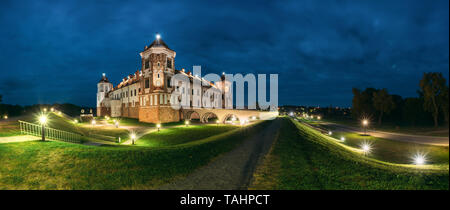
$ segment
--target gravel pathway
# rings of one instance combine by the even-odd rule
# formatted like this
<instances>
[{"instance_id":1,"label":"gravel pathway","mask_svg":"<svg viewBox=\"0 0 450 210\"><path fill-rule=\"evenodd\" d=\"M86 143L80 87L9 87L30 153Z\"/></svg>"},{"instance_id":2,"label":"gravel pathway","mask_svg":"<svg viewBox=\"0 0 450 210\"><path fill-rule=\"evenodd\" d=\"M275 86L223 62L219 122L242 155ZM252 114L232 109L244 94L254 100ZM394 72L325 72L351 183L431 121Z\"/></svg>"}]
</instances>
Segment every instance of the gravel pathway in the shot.
<instances>
[{"instance_id":1,"label":"gravel pathway","mask_svg":"<svg viewBox=\"0 0 450 210\"><path fill-rule=\"evenodd\" d=\"M273 142L280 127L280 120L276 119L271 122L263 131L247 139L245 139L243 143L231 151L220 156L214 161L203 167L198 169L186 177L169 184L161 187L161 189L192 190L201 190L205 189L212 190L232 190L247 189L256 166L269 150Z\"/></svg>"}]
</instances>

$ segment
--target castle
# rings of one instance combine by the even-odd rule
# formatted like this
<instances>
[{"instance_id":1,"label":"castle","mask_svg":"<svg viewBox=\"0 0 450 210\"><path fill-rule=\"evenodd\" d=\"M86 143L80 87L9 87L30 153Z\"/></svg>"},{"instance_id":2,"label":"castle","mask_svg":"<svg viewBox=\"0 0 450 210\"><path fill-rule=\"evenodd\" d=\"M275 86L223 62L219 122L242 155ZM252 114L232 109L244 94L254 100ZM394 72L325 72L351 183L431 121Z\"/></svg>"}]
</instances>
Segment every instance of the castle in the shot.
<instances>
[{"instance_id":1,"label":"castle","mask_svg":"<svg viewBox=\"0 0 450 210\"><path fill-rule=\"evenodd\" d=\"M192 107L200 108L205 104L201 99L203 97L211 98L212 103L215 103L216 107L223 107L232 100L222 93L229 90L223 76L221 80L214 83L205 81L204 79L182 69L177 71L175 68L175 62L176 52L168 47L158 34L155 40L140 53L142 64L141 70L127 76L115 87L108 79L104 73L97 86L97 116L104 116L134 118L142 122L157 123L176 122L184 119L185 116L181 110L173 109L170 102L171 94L175 91L170 79L177 74L182 74L189 78L190 85L182 88L182 93L189 93L189 99L188 103ZM196 80L202 81L200 86L191 85ZM213 91L207 91L208 89Z\"/></svg>"}]
</instances>

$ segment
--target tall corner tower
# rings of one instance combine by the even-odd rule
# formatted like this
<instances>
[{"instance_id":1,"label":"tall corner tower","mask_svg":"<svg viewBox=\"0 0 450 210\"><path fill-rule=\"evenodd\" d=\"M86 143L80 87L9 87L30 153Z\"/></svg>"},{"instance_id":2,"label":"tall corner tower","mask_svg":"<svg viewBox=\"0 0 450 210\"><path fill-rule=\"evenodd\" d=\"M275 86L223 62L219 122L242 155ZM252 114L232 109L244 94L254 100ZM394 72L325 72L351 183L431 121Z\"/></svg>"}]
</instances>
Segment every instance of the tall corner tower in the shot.
<instances>
[{"instance_id":1,"label":"tall corner tower","mask_svg":"<svg viewBox=\"0 0 450 210\"><path fill-rule=\"evenodd\" d=\"M164 42L159 34L156 34L155 40L148 46L145 46L144 50L140 54L142 62L142 75L141 86L143 89L140 96L141 106L139 113L139 120L144 122L159 123L179 121L179 114L172 111L170 104L170 95L173 90L170 82L172 77L175 73L175 62L176 52L168 47L168 45ZM162 116L161 113L165 113Z\"/></svg>"},{"instance_id":2,"label":"tall corner tower","mask_svg":"<svg viewBox=\"0 0 450 210\"><path fill-rule=\"evenodd\" d=\"M103 103L106 97L107 97L107 93L113 89L113 87L112 83L110 83L104 72L101 79L98 83L97 86L97 116L101 116L106 115L105 111L104 111L106 108L104 103Z\"/></svg>"}]
</instances>

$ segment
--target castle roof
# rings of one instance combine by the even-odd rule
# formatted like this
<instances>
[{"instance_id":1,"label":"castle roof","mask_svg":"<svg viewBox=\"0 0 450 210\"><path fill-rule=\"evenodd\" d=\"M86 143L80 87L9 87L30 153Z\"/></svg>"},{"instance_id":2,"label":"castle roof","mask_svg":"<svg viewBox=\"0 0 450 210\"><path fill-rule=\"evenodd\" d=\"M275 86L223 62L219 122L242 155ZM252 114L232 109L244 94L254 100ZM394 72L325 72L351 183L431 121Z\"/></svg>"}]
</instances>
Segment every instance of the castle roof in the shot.
<instances>
[{"instance_id":1,"label":"castle roof","mask_svg":"<svg viewBox=\"0 0 450 210\"><path fill-rule=\"evenodd\" d=\"M155 39L150 45L149 48L156 47L164 47L170 50L173 50L171 49L170 49L166 43L160 38Z\"/></svg>"},{"instance_id":2,"label":"castle roof","mask_svg":"<svg viewBox=\"0 0 450 210\"><path fill-rule=\"evenodd\" d=\"M100 79L99 83L102 82L110 83L108 79L105 74L103 74L101 80Z\"/></svg>"}]
</instances>

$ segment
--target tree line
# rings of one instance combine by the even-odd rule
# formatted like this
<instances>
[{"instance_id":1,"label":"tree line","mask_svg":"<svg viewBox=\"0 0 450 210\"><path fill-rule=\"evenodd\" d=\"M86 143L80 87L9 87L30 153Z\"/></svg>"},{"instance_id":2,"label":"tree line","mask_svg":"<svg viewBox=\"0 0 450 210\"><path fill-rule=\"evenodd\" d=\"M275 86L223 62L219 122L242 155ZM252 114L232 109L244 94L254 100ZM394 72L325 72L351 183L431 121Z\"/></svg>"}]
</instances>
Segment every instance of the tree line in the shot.
<instances>
[{"instance_id":1,"label":"tree line","mask_svg":"<svg viewBox=\"0 0 450 210\"><path fill-rule=\"evenodd\" d=\"M367 88L362 91L353 87L352 113L352 117L357 119L366 118L377 119L378 124L382 124L383 121L387 121L412 125L433 125L436 127L443 122L448 125L449 119L449 88L445 79L441 73L432 72L425 73L419 83L418 97L403 98L398 95L393 95L389 94L387 89L383 89Z\"/></svg>"},{"instance_id":2,"label":"tree line","mask_svg":"<svg viewBox=\"0 0 450 210\"><path fill-rule=\"evenodd\" d=\"M61 111L66 114L70 116L76 116L80 115L80 110L83 108L88 109L92 109L90 108L82 107L72 104L67 103L61 104L39 104L28 106L13 105L7 104L2 104L2 95L0 95L0 117L3 117L5 115L12 117L30 114L38 113L44 108L50 109L52 107L59 111Z\"/></svg>"}]
</instances>

